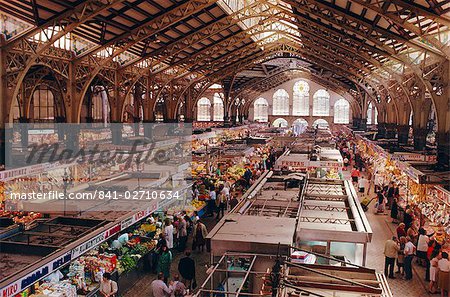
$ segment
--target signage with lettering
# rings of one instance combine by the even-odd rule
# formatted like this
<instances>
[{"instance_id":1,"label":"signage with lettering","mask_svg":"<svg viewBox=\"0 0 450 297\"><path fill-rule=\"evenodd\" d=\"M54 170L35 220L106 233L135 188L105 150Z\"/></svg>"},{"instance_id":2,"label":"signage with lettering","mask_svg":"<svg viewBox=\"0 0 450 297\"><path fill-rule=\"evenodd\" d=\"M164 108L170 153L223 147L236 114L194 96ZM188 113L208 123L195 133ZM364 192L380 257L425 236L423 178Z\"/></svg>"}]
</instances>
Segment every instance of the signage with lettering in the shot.
<instances>
[{"instance_id":1,"label":"signage with lettering","mask_svg":"<svg viewBox=\"0 0 450 297\"><path fill-rule=\"evenodd\" d=\"M130 217L117 224L76 247L65 254L45 264L36 270L27 274L27 275L0 289L0 297L12 297L21 292L38 281L55 271L65 264L69 263L73 259L75 259L114 235L125 229L131 225L143 219L155 211L159 204L155 201L152 205L145 210L135 213Z\"/></svg>"},{"instance_id":2,"label":"signage with lettering","mask_svg":"<svg viewBox=\"0 0 450 297\"><path fill-rule=\"evenodd\" d=\"M392 160L411 162L436 162L438 156L434 155L427 155L416 153L401 153L395 152L392 156Z\"/></svg>"}]
</instances>

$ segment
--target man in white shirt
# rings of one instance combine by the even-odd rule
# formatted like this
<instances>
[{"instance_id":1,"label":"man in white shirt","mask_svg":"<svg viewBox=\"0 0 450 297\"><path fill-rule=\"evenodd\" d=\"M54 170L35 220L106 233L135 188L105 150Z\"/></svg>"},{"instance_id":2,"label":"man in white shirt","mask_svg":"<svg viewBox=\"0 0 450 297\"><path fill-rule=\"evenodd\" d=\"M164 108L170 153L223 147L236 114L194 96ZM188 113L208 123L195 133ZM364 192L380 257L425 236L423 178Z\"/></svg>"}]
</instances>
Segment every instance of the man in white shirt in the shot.
<instances>
[{"instance_id":1,"label":"man in white shirt","mask_svg":"<svg viewBox=\"0 0 450 297\"><path fill-rule=\"evenodd\" d=\"M412 242L411 243L411 239L408 235L407 239L407 243L405 244L404 253L405 257L404 261L405 279L407 280L411 280L412 278L412 262L416 248Z\"/></svg>"},{"instance_id":2,"label":"man in white shirt","mask_svg":"<svg viewBox=\"0 0 450 297\"><path fill-rule=\"evenodd\" d=\"M364 196L365 190L368 186L368 180L363 176L358 180L358 184L359 192L363 194Z\"/></svg>"},{"instance_id":3,"label":"man in white shirt","mask_svg":"<svg viewBox=\"0 0 450 297\"><path fill-rule=\"evenodd\" d=\"M164 279L164 275L161 271L158 275L158 279L154 280L151 284L152 296L155 297L166 297L171 295L172 294L172 290L165 284L163 280Z\"/></svg>"}]
</instances>

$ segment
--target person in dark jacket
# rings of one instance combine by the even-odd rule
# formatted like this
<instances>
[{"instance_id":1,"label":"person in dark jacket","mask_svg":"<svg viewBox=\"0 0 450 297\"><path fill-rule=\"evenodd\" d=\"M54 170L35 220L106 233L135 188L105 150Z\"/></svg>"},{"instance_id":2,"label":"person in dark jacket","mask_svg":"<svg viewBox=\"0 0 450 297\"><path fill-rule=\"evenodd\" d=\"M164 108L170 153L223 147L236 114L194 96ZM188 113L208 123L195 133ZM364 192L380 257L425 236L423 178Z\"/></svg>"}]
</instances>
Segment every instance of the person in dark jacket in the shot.
<instances>
[{"instance_id":1,"label":"person in dark jacket","mask_svg":"<svg viewBox=\"0 0 450 297\"><path fill-rule=\"evenodd\" d=\"M195 277L195 261L190 257L191 253L190 251L186 251L185 253L185 257L181 258L178 265L178 270L180 275L181 275L183 283L185 284L186 288L193 289L194 289Z\"/></svg>"}]
</instances>

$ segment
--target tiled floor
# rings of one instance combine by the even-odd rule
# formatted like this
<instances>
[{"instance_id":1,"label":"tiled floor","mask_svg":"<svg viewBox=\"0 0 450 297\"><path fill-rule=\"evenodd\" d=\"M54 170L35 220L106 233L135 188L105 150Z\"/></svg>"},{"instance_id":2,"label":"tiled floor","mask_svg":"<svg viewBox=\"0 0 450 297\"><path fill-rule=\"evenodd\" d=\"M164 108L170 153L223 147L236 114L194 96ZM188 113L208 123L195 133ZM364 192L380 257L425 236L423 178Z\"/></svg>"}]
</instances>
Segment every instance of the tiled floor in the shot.
<instances>
[{"instance_id":1,"label":"tiled floor","mask_svg":"<svg viewBox=\"0 0 450 297\"><path fill-rule=\"evenodd\" d=\"M376 269L380 271L384 271L384 257L383 253L385 241L393 235L394 227L395 225L391 223L390 216L388 215L375 215L372 208L370 208L366 214L372 228L373 233L372 242L368 245L367 258L367 266ZM419 297L428 296L425 286L426 286L424 279L425 274L425 270L414 263L414 272L413 279L409 281L403 280L400 275L396 275L397 279L387 279L394 297Z\"/></svg>"},{"instance_id":2,"label":"tiled floor","mask_svg":"<svg viewBox=\"0 0 450 297\"><path fill-rule=\"evenodd\" d=\"M372 241L368 244L367 255L367 261L366 266L382 272L384 271L384 243L395 234L396 225L392 223L389 210L387 210L385 215L375 214L374 201L370 205L366 215L367 217L373 232ZM391 290L394 297L416 297L433 296L427 293L428 289L428 284L425 280L425 269L413 262L413 279L409 281L402 279L402 276L397 274L395 279L387 279ZM349 173L345 172L343 177L350 179ZM359 200L363 200L362 196Z\"/></svg>"}]
</instances>

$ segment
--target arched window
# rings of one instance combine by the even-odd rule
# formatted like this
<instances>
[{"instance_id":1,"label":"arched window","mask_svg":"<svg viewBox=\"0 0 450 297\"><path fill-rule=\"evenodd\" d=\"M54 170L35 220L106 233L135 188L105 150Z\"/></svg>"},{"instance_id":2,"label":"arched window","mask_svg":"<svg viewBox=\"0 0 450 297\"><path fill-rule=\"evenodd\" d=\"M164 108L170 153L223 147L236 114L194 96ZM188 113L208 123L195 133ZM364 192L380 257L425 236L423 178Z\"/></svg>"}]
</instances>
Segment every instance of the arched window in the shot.
<instances>
[{"instance_id":1,"label":"arched window","mask_svg":"<svg viewBox=\"0 0 450 297\"><path fill-rule=\"evenodd\" d=\"M298 135L305 132L308 126L308 122L304 119L298 119L293 122L293 131L295 135Z\"/></svg>"},{"instance_id":2,"label":"arched window","mask_svg":"<svg viewBox=\"0 0 450 297\"><path fill-rule=\"evenodd\" d=\"M374 124L377 125L378 123L378 112L376 106L374 108L373 116L374 120Z\"/></svg>"},{"instance_id":3,"label":"arched window","mask_svg":"<svg viewBox=\"0 0 450 297\"><path fill-rule=\"evenodd\" d=\"M92 119L96 122L102 122L104 123L109 122L110 106L109 108L108 96L106 90L104 86L95 86L94 88L93 86L92 102L91 106L92 110Z\"/></svg>"},{"instance_id":4,"label":"arched window","mask_svg":"<svg viewBox=\"0 0 450 297\"><path fill-rule=\"evenodd\" d=\"M261 122L267 122L268 120L268 103L266 99L264 98L258 98L254 103L254 121Z\"/></svg>"},{"instance_id":5,"label":"arched window","mask_svg":"<svg viewBox=\"0 0 450 297\"><path fill-rule=\"evenodd\" d=\"M368 106L367 113L367 125L372 125L373 108L372 103L371 101Z\"/></svg>"},{"instance_id":6,"label":"arched window","mask_svg":"<svg viewBox=\"0 0 450 297\"><path fill-rule=\"evenodd\" d=\"M316 120L313 124L313 128L319 127L320 128L324 127L324 128L329 126L327 121L323 119L320 119Z\"/></svg>"},{"instance_id":7,"label":"arched window","mask_svg":"<svg viewBox=\"0 0 450 297\"><path fill-rule=\"evenodd\" d=\"M329 112L330 102L329 104L330 97L329 93L325 90L324 89L320 89L314 94L313 99L313 116L329 116Z\"/></svg>"},{"instance_id":8,"label":"arched window","mask_svg":"<svg viewBox=\"0 0 450 297\"><path fill-rule=\"evenodd\" d=\"M224 121L224 105L221 94L215 93L213 99L213 111L214 109L213 120L216 121Z\"/></svg>"},{"instance_id":9,"label":"arched window","mask_svg":"<svg viewBox=\"0 0 450 297\"><path fill-rule=\"evenodd\" d=\"M197 104L197 121L210 121L211 119L211 103L209 99L205 97L204 97L200 99Z\"/></svg>"},{"instance_id":10,"label":"arched window","mask_svg":"<svg viewBox=\"0 0 450 297\"><path fill-rule=\"evenodd\" d=\"M309 114L309 86L307 82L305 81L299 81L297 82L296 82L293 88L293 115L308 116Z\"/></svg>"},{"instance_id":11,"label":"arched window","mask_svg":"<svg viewBox=\"0 0 450 297\"><path fill-rule=\"evenodd\" d=\"M334 106L334 123L341 124L348 124L349 122L350 110L349 112L350 107L348 101L344 99L337 100Z\"/></svg>"},{"instance_id":12,"label":"arched window","mask_svg":"<svg viewBox=\"0 0 450 297\"><path fill-rule=\"evenodd\" d=\"M32 118L37 121L50 122L54 121L55 115L55 106L54 97L52 91L46 86L40 86L33 92L33 113Z\"/></svg>"},{"instance_id":13,"label":"arched window","mask_svg":"<svg viewBox=\"0 0 450 297\"><path fill-rule=\"evenodd\" d=\"M273 115L289 115L289 95L287 91L283 89L278 89L273 96Z\"/></svg>"},{"instance_id":14,"label":"arched window","mask_svg":"<svg viewBox=\"0 0 450 297\"><path fill-rule=\"evenodd\" d=\"M279 119L274 120L273 125L272 123L273 127L282 127L284 128L288 126L288 122L286 120L282 118L277 118Z\"/></svg>"}]
</instances>

